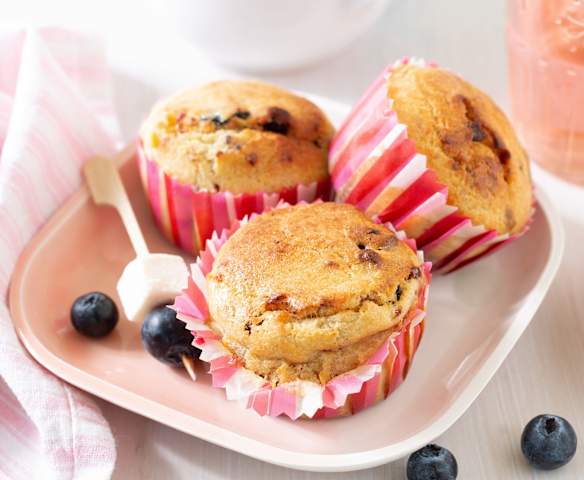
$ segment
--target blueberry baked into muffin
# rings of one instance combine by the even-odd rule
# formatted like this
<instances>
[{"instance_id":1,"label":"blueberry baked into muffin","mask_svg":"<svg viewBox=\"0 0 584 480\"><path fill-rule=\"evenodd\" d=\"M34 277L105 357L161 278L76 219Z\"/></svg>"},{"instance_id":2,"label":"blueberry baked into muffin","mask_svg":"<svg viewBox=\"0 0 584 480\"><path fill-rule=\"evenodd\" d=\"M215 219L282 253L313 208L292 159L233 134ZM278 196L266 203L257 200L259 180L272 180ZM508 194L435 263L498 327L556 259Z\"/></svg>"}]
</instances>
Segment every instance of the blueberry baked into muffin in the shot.
<instances>
[{"instance_id":1,"label":"blueberry baked into muffin","mask_svg":"<svg viewBox=\"0 0 584 480\"><path fill-rule=\"evenodd\" d=\"M156 218L167 235L186 250L198 252L212 232L227 228L233 220L254 212L258 213L282 197L290 204L300 200L328 199L329 181L327 161L328 147L334 131L332 125L320 109L308 100L275 86L255 81L218 81L181 92L158 103L145 121L140 131L139 148L142 176ZM194 240L187 236L194 233Z\"/></svg>"}]
</instances>

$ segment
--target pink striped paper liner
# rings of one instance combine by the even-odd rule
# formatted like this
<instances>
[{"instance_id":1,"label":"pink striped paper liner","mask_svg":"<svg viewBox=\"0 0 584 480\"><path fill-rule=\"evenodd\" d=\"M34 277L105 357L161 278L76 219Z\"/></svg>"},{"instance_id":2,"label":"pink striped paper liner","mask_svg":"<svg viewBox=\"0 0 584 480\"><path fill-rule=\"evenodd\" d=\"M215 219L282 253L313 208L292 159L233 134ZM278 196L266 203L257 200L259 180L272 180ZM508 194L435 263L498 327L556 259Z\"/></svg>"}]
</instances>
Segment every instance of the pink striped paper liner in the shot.
<instances>
[{"instance_id":1,"label":"pink striped paper liner","mask_svg":"<svg viewBox=\"0 0 584 480\"><path fill-rule=\"evenodd\" d=\"M165 174L154 161L147 158L139 140L137 150L137 158L143 185L152 211L157 224L168 239L186 252L196 255L202 250L206 242L215 231L219 232L231 226L233 222L253 213L261 213L268 208L274 207L282 200L290 204L295 204L301 201L310 202L320 199L329 201L332 197L332 191L329 179L305 185L299 185L273 193L260 192L252 194L243 194L235 195L228 192L215 193L196 190L192 185L185 185Z\"/></svg>"},{"instance_id":2,"label":"pink striped paper liner","mask_svg":"<svg viewBox=\"0 0 584 480\"><path fill-rule=\"evenodd\" d=\"M469 218L462 215L457 208L447 203L448 188L439 182L435 173L427 167L427 158L416 151L414 143L407 135L407 126L400 123L397 114L392 108L392 101L387 96L387 80L395 67L407 64L435 67L422 60L405 57L384 70L364 93L334 137L330 147L329 164L333 186L337 194L337 200L355 205L381 222L390 222L416 240L435 270L444 273L451 272L489 254L528 231L531 220L521 233L515 235L499 234L480 225L474 225Z\"/></svg>"},{"instance_id":3,"label":"pink striped paper liner","mask_svg":"<svg viewBox=\"0 0 584 480\"><path fill-rule=\"evenodd\" d=\"M297 381L280 385L274 388L261 377L241 365L237 357L223 345L219 337L206 325L209 317L206 296L206 276L212 269L215 258L223 245L234 232L258 215L253 213L250 217L235 221L231 228L218 235L216 231L207 242L206 247L192 267L187 289L175 299L174 308L179 319L185 322L194 337L193 345L201 349L201 360L209 363L213 386L225 389L228 400L237 400L246 408L255 410L260 416L273 416L286 415L294 420L302 416L310 418L328 418L356 413L384 399L402 383L406 376L423 334L429 284L431 280L431 263L423 261L423 254L416 250L415 242L406 238L404 232L396 232L397 236L416 251L421 262L425 283L419 294L418 303L409 313L400 330L392 333L377 352L363 365L332 379L324 385L306 381ZM290 206L282 202L274 208Z\"/></svg>"}]
</instances>

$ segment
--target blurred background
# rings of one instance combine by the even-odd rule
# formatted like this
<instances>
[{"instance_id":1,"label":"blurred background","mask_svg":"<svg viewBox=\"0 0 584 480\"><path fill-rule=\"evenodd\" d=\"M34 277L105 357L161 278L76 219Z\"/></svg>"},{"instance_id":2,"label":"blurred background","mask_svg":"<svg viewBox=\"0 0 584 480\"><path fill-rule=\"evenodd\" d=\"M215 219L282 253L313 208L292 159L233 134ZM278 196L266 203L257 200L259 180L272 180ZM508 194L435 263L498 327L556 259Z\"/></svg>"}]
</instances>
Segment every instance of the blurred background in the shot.
<instances>
[{"instance_id":1,"label":"blurred background","mask_svg":"<svg viewBox=\"0 0 584 480\"><path fill-rule=\"evenodd\" d=\"M124 133L128 139L133 136L140 121L156 98L179 88L217 78L244 75L260 78L291 88L329 97L348 103L352 103L385 65L405 55L412 55L434 60L458 72L506 105L506 73L504 29L505 21L505 0L478 1L456 0L333 0L299 2L266 2L279 5L299 4L300 10L287 8L278 16L273 12L247 26L238 21L238 12L206 12L204 3L223 4L227 2L190 2L154 0L102 0L98 2L75 2L64 0L45 2L22 0L15 2L0 0L1 9L0 26L20 27L25 24L56 24L96 33L104 37L108 46L108 56L115 73L115 92ZM213 62L219 59L218 52L233 49L234 44L285 36L288 20L309 7L317 22L303 25L310 34L306 45L304 36L293 36L305 51L307 64L279 70L242 71L220 66ZM195 28L205 28L205 34L212 37L212 42L188 29L182 29L173 9L183 3L190 3L189 14ZM335 36L334 45L342 45L357 35L357 39L339 51L312 57L311 50L319 50L329 36ZM269 41L249 65L259 64L262 56L274 57ZM339 19L332 14L334 3L350 15ZM186 40L187 36L209 50L209 57ZM367 10L373 10L373 15L359 17L353 13L360 10L359 3ZM205 21L222 17L225 21L209 25ZM357 23L368 29L358 36ZM294 49L290 49L290 56L296 58Z\"/></svg>"}]
</instances>

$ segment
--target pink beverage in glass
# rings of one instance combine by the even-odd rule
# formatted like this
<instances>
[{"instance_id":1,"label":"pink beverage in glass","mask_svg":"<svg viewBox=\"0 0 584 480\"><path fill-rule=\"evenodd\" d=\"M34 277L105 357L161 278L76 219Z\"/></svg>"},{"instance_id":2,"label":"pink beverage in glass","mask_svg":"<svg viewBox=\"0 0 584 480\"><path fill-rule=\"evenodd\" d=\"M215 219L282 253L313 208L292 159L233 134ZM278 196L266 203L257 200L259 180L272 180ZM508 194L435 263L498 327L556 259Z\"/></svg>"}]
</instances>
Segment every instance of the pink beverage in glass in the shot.
<instances>
[{"instance_id":1,"label":"pink beverage in glass","mask_svg":"<svg viewBox=\"0 0 584 480\"><path fill-rule=\"evenodd\" d=\"M570 181L584 185L584 0L508 0L508 53L511 108L514 122L531 158L550 171Z\"/></svg>"}]
</instances>

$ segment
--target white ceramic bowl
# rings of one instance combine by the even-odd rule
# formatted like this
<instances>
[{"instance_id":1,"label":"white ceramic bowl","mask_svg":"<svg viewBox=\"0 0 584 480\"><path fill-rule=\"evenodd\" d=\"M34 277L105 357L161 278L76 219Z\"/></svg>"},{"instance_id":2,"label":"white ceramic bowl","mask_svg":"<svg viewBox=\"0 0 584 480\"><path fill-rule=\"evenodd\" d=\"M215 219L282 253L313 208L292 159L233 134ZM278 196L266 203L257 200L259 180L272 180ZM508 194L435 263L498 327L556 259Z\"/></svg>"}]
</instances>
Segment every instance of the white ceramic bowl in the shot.
<instances>
[{"instance_id":1,"label":"white ceramic bowl","mask_svg":"<svg viewBox=\"0 0 584 480\"><path fill-rule=\"evenodd\" d=\"M150 3L159 21L165 22L167 27L174 28L200 49L207 53L214 61L240 69L258 71L271 71L295 68L313 63L331 56L350 43L370 27L383 12L391 0L292 0L288 1L268 0L205 0L201 1L183 0L151 0Z\"/></svg>"}]
</instances>

